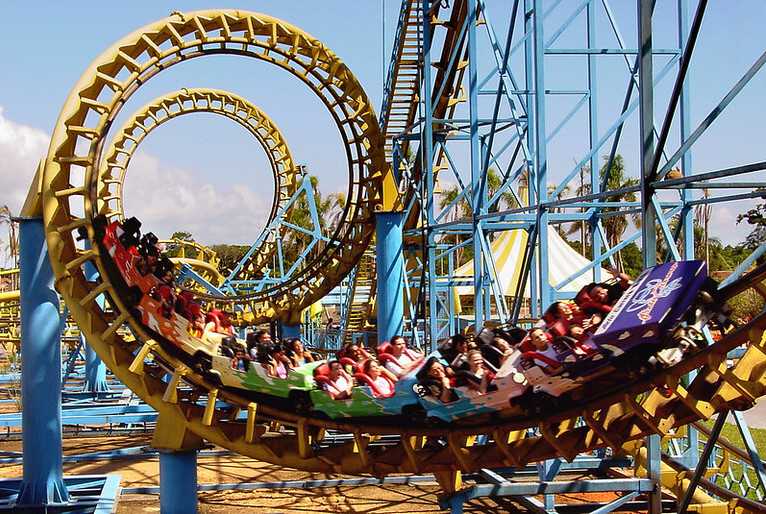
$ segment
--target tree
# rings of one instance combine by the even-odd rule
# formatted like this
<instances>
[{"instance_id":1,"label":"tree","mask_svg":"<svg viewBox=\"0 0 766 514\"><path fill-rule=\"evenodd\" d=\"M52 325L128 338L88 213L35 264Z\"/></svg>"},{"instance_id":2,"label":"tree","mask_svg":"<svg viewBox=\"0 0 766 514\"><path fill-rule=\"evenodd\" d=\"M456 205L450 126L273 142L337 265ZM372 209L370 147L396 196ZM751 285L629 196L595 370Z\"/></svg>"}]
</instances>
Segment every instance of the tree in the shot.
<instances>
[{"instance_id":1,"label":"tree","mask_svg":"<svg viewBox=\"0 0 766 514\"><path fill-rule=\"evenodd\" d=\"M446 221L455 221L469 217L472 211L469 202L465 196L457 200L460 193L459 187L457 184L441 193L442 197L439 203L439 207L443 210L449 208L451 209L446 216ZM455 233L449 233L442 236L440 242L457 248L454 252L456 266L461 265L465 248L458 246L462 243L467 240L468 236L463 234Z\"/></svg>"},{"instance_id":2,"label":"tree","mask_svg":"<svg viewBox=\"0 0 766 514\"><path fill-rule=\"evenodd\" d=\"M176 239L181 241L190 242L194 242L194 238L191 233L184 231L176 231L178 232L175 232L171 235L171 239Z\"/></svg>"},{"instance_id":3,"label":"tree","mask_svg":"<svg viewBox=\"0 0 766 514\"><path fill-rule=\"evenodd\" d=\"M766 203L762 203L757 205L754 209L750 209L748 212L741 214L737 217L737 224L744 220L749 224L754 226L753 230L746 238L744 246L750 250L755 250L766 243ZM759 265L766 260L766 256L761 256L758 260Z\"/></svg>"},{"instance_id":4,"label":"tree","mask_svg":"<svg viewBox=\"0 0 766 514\"><path fill-rule=\"evenodd\" d=\"M319 187L319 178L313 175L308 175L311 184L312 196L316 211L318 227L314 225L308 198L304 195L299 196L294 203L291 215L290 223L305 230L289 230L282 241L283 257L287 265L293 265L315 239L311 232L319 231L323 236L331 237L343 219L343 215L347 205L346 195L342 193L331 194L324 198ZM324 249L326 243L319 239L305 256L310 260L316 258Z\"/></svg>"},{"instance_id":5,"label":"tree","mask_svg":"<svg viewBox=\"0 0 766 514\"><path fill-rule=\"evenodd\" d=\"M605 217L601 218L601 222L604 229L607 244L610 248L619 244L625 231L626 231L631 221L636 228L641 227L641 217L639 213L632 214L629 218L624 215L618 214L623 208L606 206L600 209L602 213L607 213ZM626 177L623 155L616 154L607 178L604 191L613 191L633 187L639 184L639 179ZM592 247L588 241L592 241L592 227L583 221L572 225L566 233L568 236L580 230L582 242L584 240L584 251ZM635 202L638 198L635 192L617 194L604 198L606 202L616 203L621 202ZM585 196L591 194L592 190L590 183L581 182L575 192L576 196ZM603 156L604 164L598 172L602 183L607 175L607 167L609 160L609 156ZM627 272L624 266L622 252L618 252L615 256L615 261L618 269ZM586 176L590 174L589 166L583 166L581 176Z\"/></svg>"},{"instance_id":6,"label":"tree","mask_svg":"<svg viewBox=\"0 0 766 514\"><path fill-rule=\"evenodd\" d=\"M209 247L214 252L220 260L219 267L220 273L225 276L231 273L233 270L241 261L250 248L249 246L222 244L216 244Z\"/></svg>"},{"instance_id":7,"label":"tree","mask_svg":"<svg viewBox=\"0 0 766 514\"><path fill-rule=\"evenodd\" d=\"M451 206L451 210L446 217L448 221L455 221L472 217L472 206L470 202L470 197L467 193L460 200L456 201L461 192L460 187L456 184L442 192L439 207L443 210ZM488 212L497 212L501 210L513 208L518 205L514 196L510 191L504 191L494 203L488 206ZM487 195L490 199L499 191L504 183L493 168L488 168L486 177L487 189ZM445 234L441 239L441 243L457 246L467 240L470 236L463 234ZM455 250L455 262L460 266L472 258L473 252L468 248L461 247Z\"/></svg>"},{"instance_id":8,"label":"tree","mask_svg":"<svg viewBox=\"0 0 766 514\"><path fill-rule=\"evenodd\" d=\"M605 191L614 191L633 187L639 184L638 178L626 178L623 156L617 153L610 169L607 169L608 157L604 157L605 163L600 170L600 176L602 183L606 180ZM610 248L619 244L624 233L629 225L629 218L619 213L623 208L606 206L600 210L604 213L610 214L602 219L602 223L605 232L606 242ZM635 202L637 198L636 192L629 192L612 195L606 198L606 202ZM641 217L639 213L630 214L630 220L636 228L641 228ZM618 269L623 270L622 260L619 252L615 259Z\"/></svg>"},{"instance_id":9,"label":"tree","mask_svg":"<svg viewBox=\"0 0 766 514\"><path fill-rule=\"evenodd\" d=\"M589 255L592 246L591 242L591 225L584 219L577 222L573 223L565 233L565 235L570 235L580 232L580 246L578 251L584 256ZM590 176L591 168L587 165L580 168L579 178L580 178L579 184L575 191L575 196L580 197L591 194L591 185L584 180L584 176ZM585 212L586 208L582 207L579 212Z\"/></svg>"},{"instance_id":10,"label":"tree","mask_svg":"<svg viewBox=\"0 0 766 514\"><path fill-rule=\"evenodd\" d=\"M556 197L555 200L560 200L566 192L567 194L571 189L569 185L566 185ZM547 188L548 196L550 196L554 192L557 186L550 183ZM559 224L556 226L558 234L564 236L563 224ZM557 211L555 207L552 212L563 212L563 207L559 207Z\"/></svg>"},{"instance_id":11,"label":"tree","mask_svg":"<svg viewBox=\"0 0 766 514\"><path fill-rule=\"evenodd\" d=\"M171 235L170 239L185 242L194 242L194 239L191 233L184 231L176 231ZM165 253L170 257L176 257L180 252L182 246L177 243L171 242L166 244L165 249Z\"/></svg>"}]
</instances>

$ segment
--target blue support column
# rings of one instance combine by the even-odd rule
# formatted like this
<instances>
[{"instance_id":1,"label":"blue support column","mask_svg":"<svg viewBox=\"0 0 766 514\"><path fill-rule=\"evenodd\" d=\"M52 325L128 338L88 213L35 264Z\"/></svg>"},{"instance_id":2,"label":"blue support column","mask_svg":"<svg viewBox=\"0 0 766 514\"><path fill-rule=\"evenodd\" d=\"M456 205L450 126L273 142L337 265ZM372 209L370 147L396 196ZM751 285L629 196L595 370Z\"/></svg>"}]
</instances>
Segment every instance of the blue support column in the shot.
<instances>
[{"instance_id":1,"label":"blue support column","mask_svg":"<svg viewBox=\"0 0 766 514\"><path fill-rule=\"evenodd\" d=\"M90 345L81 333L81 337L85 351L85 382L83 386L83 391L95 393L102 392L107 392L109 389L106 378L106 366ZM96 280L98 277L98 272L92 262L88 261L84 266L85 273L89 280ZM104 307L104 296L100 296L95 300L103 310ZM89 242L86 238L86 247L90 247Z\"/></svg>"},{"instance_id":2,"label":"blue support column","mask_svg":"<svg viewBox=\"0 0 766 514\"><path fill-rule=\"evenodd\" d=\"M657 258L656 253L657 241L655 229L657 217L657 213L651 200L655 190L650 186L652 164L654 156L654 137L653 70L652 59L653 55L652 38L652 0L640 0L638 9L639 63L638 77L639 81L639 96L640 128L642 147L642 180L641 184L642 220L642 247L644 268L648 268L657 264Z\"/></svg>"},{"instance_id":3,"label":"blue support column","mask_svg":"<svg viewBox=\"0 0 766 514\"><path fill-rule=\"evenodd\" d=\"M193 514L198 512L197 491L197 450L184 450L182 451L164 451L160 453L160 506L162 514Z\"/></svg>"},{"instance_id":4,"label":"blue support column","mask_svg":"<svg viewBox=\"0 0 766 514\"><path fill-rule=\"evenodd\" d=\"M653 434L646 437L645 442L647 450L647 476L655 485L654 490L648 495L649 501L649 514L660 514L662 511L662 477L661 468L662 464L661 459L661 437L657 434Z\"/></svg>"},{"instance_id":5,"label":"blue support column","mask_svg":"<svg viewBox=\"0 0 766 514\"><path fill-rule=\"evenodd\" d=\"M45 507L69 502L69 495L63 480L63 461L61 397L61 344L59 298L53 286L54 278L48 255L43 223L40 218L19 218L21 338L22 372L21 370L23 469L23 482L17 498L17 505Z\"/></svg>"},{"instance_id":6,"label":"blue support column","mask_svg":"<svg viewBox=\"0 0 766 514\"><path fill-rule=\"evenodd\" d=\"M92 393L105 392L109 391L108 384L106 378L106 366L93 349L85 342L84 346L85 352L85 382L83 386L83 391Z\"/></svg>"},{"instance_id":7,"label":"blue support column","mask_svg":"<svg viewBox=\"0 0 766 514\"><path fill-rule=\"evenodd\" d=\"M402 333L403 328L404 304L403 291L404 281L402 228L403 224L403 212L376 212L377 248L377 302L378 342L388 341L391 337Z\"/></svg>"},{"instance_id":8,"label":"blue support column","mask_svg":"<svg viewBox=\"0 0 766 514\"><path fill-rule=\"evenodd\" d=\"M284 339L293 338L301 338L301 324L282 324L282 335Z\"/></svg>"}]
</instances>

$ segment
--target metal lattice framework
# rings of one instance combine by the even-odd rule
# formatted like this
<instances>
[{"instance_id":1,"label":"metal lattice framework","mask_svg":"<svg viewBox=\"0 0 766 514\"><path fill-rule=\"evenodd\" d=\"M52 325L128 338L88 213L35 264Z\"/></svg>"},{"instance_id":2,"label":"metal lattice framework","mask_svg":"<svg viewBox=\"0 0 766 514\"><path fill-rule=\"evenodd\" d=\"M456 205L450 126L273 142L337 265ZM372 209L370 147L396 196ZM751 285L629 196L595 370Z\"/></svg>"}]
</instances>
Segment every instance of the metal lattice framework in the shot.
<instances>
[{"instance_id":1,"label":"metal lattice framework","mask_svg":"<svg viewBox=\"0 0 766 514\"><path fill-rule=\"evenodd\" d=\"M404 1L386 89L381 125L392 143L393 167L403 190L407 212L407 239L411 249L409 285L420 289L409 311L428 324L427 337L433 342L455 333L454 287L468 284L474 289L475 327L487 320L517 322L525 286L529 288L530 315L537 316L555 300L573 296L563 289L574 279L591 271L599 281L602 265L614 264L618 252L632 242L654 250L644 252L647 267L665 259L693 258L695 209L710 209L719 204L748 200L762 195L764 162L736 163L726 169L704 170L692 167L691 150L764 65L766 54L761 54L695 128L691 123L689 73L707 2L700 2L693 14L686 0L655 7L652 2L613 6L608 1L554 2L527 0L499 4L468 0L452 2L447 9L439 2ZM556 263L552 251L550 229L583 224L590 263L551 284L549 277ZM490 245L498 232L516 229L528 233L529 241L521 255L523 280L515 292L508 293L500 288L500 267ZM472 277L454 277L459 252L472 251L474 272ZM611 227L638 219L643 230L628 231L624 237ZM766 250L762 247L738 270L739 274ZM398 61L405 52L417 66L406 67ZM624 155L625 172L620 176L613 165ZM656 121L654 105L668 105ZM523 201L522 188L528 189L529 202ZM664 46L652 46L653 37Z\"/></svg>"},{"instance_id":2,"label":"metal lattice framework","mask_svg":"<svg viewBox=\"0 0 766 514\"><path fill-rule=\"evenodd\" d=\"M82 227L89 228L98 200L94 187L101 164L101 150L107 130L123 104L137 88L162 70L182 61L208 54L232 53L257 58L286 70L302 80L320 99L332 114L348 153L349 188L343 222L319 256L283 284L270 287L256 294L237 298L244 310L242 319L249 323L282 317L306 307L331 289L337 280L348 272L362 253L372 235L371 214L381 202L381 184L385 170L380 133L371 107L362 89L342 61L315 39L280 20L243 11L216 10L177 15L148 26L118 42L97 59L79 81L65 106L53 135L44 173L44 215L49 228L49 247L55 261L69 263L61 271L72 284L73 291L87 286L78 267L84 260L99 260L95 251L78 248L73 235Z\"/></svg>"},{"instance_id":3,"label":"metal lattice framework","mask_svg":"<svg viewBox=\"0 0 766 514\"><path fill-rule=\"evenodd\" d=\"M177 239L170 240L161 240L160 243L167 249L172 248L175 254L171 259L176 265L177 269L179 265L183 269L186 265L205 282L217 287L223 283L226 277L221 274L219 270L220 259L215 251L193 241L185 241ZM196 280L192 279L189 285L194 288L201 287ZM180 282L184 285L183 278L183 270L182 274L178 277Z\"/></svg>"},{"instance_id":4,"label":"metal lattice framework","mask_svg":"<svg viewBox=\"0 0 766 514\"><path fill-rule=\"evenodd\" d=\"M102 160L98 178L98 213L106 216L110 221L125 218L123 206L123 184L133 154L143 140L154 130L168 121L186 114L206 112L224 116L238 123L252 134L264 150L272 169L274 180L274 195L271 212L264 225L269 226L279 212L283 221L290 218L291 209L286 208L288 202L297 191L297 185L300 180L300 171L295 166L285 138L276 125L264 112L241 96L225 91L206 88L185 88L152 100L137 110L118 130ZM277 250L277 239L283 236L284 225L276 224L280 233L274 230L260 240L259 248L242 267L246 270L260 270L271 258Z\"/></svg>"},{"instance_id":5,"label":"metal lattice framework","mask_svg":"<svg viewBox=\"0 0 766 514\"><path fill-rule=\"evenodd\" d=\"M559 456L572 460L580 452L608 446L618 450L628 441L667 431L724 410L750 405L766 391L766 382L761 371L766 361L766 314L679 364L632 381L617 372L599 394L581 394L542 417L515 407L497 417L475 418L469 423L430 428L390 423L357 424L301 416L257 404L206 381L188 362L171 354L136 324L109 281L87 282L82 267L92 261L106 278L97 248L88 249L74 237L82 227L93 237L90 221L98 201L95 186L107 129L125 99L142 83L171 64L203 54L232 52L257 57L292 71L325 100L348 144L352 194L345 221L323 257L288 283L265 292L274 300L251 306L251 319L277 318L302 307L351 269L368 241L372 230L371 213L381 201L384 165L381 133L364 94L347 69L322 45L294 27L270 17L239 11L198 11L161 20L129 35L100 56L75 87L54 132L43 175L43 206L50 253L58 288L88 341L120 380L160 413L154 442L175 449L192 447L203 439L255 458L305 470L373 474L434 472L446 491L458 488L460 471L507 466L522 468L528 463ZM476 5L457 2L457 19L464 15L470 31L476 28ZM733 368L726 365L727 352L749 342L748 350ZM351 435L346 439L324 440L324 430L333 428ZM119 329L129 323L139 337L123 340ZM293 428L264 437L272 422ZM112 310L102 309L96 301L107 293L112 300ZM680 379L696 369L696 378L686 384ZM413 169L409 177L434 175ZM450 106L439 91L436 104ZM421 170L433 170L430 156ZM318 265L326 279L313 281L318 273ZM456 75L443 77L448 85ZM443 444L427 444L437 437ZM475 435L490 435L480 442ZM459 88L449 88L448 98ZM423 204L433 200L422 195Z\"/></svg>"}]
</instances>

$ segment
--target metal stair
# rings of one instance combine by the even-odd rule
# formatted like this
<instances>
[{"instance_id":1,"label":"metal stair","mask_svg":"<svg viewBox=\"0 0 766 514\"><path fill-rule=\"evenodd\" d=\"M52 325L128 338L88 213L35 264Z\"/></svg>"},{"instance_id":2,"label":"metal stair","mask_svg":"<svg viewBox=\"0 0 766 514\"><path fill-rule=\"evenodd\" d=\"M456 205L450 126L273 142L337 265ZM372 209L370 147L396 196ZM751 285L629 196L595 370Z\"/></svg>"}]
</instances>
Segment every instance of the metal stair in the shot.
<instances>
[{"instance_id":1,"label":"metal stair","mask_svg":"<svg viewBox=\"0 0 766 514\"><path fill-rule=\"evenodd\" d=\"M384 101L381 111L380 123L385 135L385 155L388 162L392 162L393 156L393 137L402 132L411 124L418 104L418 89L421 77L421 65L419 55L423 21L420 2L416 0L403 0L403 7L400 12L395 41L399 43L394 50L396 57L392 59L388 72L384 92Z\"/></svg>"},{"instance_id":2,"label":"metal stair","mask_svg":"<svg viewBox=\"0 0 766 514\"><path fill-rule=\"evenodd\" d=\"M373 251L367 250L357 265L355 276L351 290L349 306L346 316L346 324L343 339L343 346L352 343L354 334L364 331L372 312L374 302L373 298L376 287L376 259Z\"/></svg>"}]
</instances>

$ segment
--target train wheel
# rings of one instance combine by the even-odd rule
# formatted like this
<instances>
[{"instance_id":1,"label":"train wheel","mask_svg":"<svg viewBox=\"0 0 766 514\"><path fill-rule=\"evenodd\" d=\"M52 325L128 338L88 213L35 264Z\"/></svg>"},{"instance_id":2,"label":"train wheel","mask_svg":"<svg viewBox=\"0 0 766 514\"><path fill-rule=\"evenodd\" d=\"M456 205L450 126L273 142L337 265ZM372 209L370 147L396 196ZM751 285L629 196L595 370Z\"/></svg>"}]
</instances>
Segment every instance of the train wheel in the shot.
<instances>
[{"instance_id":1,"label":"train wheel","mask_svg":"<svg viewBox=\"0 0 766 514\"><path fill-rule=\"evenodd\" d=\"M293 390L288 394L288 400L295 410L295 412L301 415L308 415L310 412L313 405L309 394L307 391Z\"/></svg>"},{"instance_id":2,"label":"train wheel","mask_svg":"<svg viewBox=\"0 0 766 514\"><path fill-rule=\"evenodd\" d=\"M219 373L212 371L212 357L209 355L199 351L194 354L194 361L193 368L195 372L218 387L222 386L222 382Z\"/></svg>"}]
</instances>

